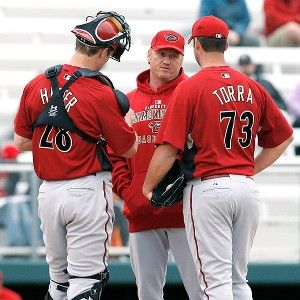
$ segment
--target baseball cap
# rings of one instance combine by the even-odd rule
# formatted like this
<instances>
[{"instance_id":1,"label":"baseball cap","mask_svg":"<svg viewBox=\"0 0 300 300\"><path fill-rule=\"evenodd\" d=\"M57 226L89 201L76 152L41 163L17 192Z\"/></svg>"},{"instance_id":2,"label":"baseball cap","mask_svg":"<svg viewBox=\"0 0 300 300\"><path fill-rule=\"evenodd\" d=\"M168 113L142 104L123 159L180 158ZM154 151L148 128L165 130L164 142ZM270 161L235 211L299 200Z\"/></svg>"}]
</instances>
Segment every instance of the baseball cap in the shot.
<instances>
[{"instance_id":1,"label":"baseball cap","mask_svg":"<svg viewBox=\"0 0 300 300\"><path fill-rule=\"evenodd\" d=\"M151 44L151 48L156 51L162 49L168 48L173 49L179 52L183 55L184 53L184 46L185 42L184 37L180 34L174 31L170 30L162 30L164 31L159 31L153 38Z\"/></svg>"},{"instance_id":2,"label":"baseball cap","mask_svg":"<svg viewBox=\"0 0 300 300\"><path fill-rule=\"evenodd\" d=\"M222 20L214 16L204 16L196 21L193 25L192 30L192 34L188 41L189 44L193 38L194 37L205 37L212 38L227 39L229 31L228 25Z\"/></svg>"},{"instance_id":3,"label":"baseball cap","mask_svg":"<svg viewBox=\"0 0 300 300\"><path fill-rule=\"evenodd\" d=\"M241 65L247 65L252 63L251 57L249 55L245 54L246 55L241 55L238 62L240 66Z\"/></svg>"}]
</instances>

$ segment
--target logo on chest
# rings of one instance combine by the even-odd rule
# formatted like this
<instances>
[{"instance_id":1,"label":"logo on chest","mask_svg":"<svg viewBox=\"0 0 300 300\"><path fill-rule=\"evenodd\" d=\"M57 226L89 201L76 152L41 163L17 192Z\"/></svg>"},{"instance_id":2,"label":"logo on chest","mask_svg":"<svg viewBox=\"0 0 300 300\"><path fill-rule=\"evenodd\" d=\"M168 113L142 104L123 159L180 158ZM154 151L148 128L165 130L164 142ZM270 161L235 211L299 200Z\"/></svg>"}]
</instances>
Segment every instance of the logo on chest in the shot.
<instances>
[{"instance_id":1,"label":"logo on chest","mask_svg":"<svg viewBox=\"0 0 300 300\"><path fill-rule=\"evenodd\" d=\"M152 133L157 134L160 127L161 122L159 121L152 121L154 122L150 122L148 125L150 129L151 127Z\"/></svg>"}]
</instances>

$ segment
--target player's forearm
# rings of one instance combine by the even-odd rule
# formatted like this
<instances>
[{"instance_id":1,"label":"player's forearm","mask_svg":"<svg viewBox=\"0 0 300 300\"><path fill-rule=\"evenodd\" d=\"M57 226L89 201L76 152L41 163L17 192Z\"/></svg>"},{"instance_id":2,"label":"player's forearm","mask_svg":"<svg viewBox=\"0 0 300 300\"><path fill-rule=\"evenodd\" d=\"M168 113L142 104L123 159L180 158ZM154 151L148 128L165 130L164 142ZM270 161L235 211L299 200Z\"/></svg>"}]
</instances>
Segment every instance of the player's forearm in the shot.
<instances>
[{"instance_id":1,"label":"player's forearm","mask_svg":"<svg viewBox=\"0 0 300 300\"><path fill-rule=\"evenodd\" d=\"M257 156L254 161L254 174L256 174L260 172L275 162L285 150L292 141L294 136L290 136L288 139L276 147L272 148L266 148L261 151Z\"/></svg>"},{"instance_id":2,"label":"player's forearm","mask_svg":"<svg viewBox=\"0 0 300 300\"><path fill-rule=\"evenodd\" d=\"M178 150L169 144L164 144L158 146L154 153L147 172L143 187L143 192L145 196L149 199L151 198L152 191L156 186L162 179L166 174L172 166L176 158Z\"/></svg>"},{"instance_id":3,"label":"player's forearm","mask_svg":"<svg viewBox=\"0 0 300 300\"><path fill-rule=\"evenodd\" d=\"M32 149L32 140L30 139L25 138L15 133L14 136L14 142L16 147L21 151L31 151Z\"/></svg>"}]
</instances>

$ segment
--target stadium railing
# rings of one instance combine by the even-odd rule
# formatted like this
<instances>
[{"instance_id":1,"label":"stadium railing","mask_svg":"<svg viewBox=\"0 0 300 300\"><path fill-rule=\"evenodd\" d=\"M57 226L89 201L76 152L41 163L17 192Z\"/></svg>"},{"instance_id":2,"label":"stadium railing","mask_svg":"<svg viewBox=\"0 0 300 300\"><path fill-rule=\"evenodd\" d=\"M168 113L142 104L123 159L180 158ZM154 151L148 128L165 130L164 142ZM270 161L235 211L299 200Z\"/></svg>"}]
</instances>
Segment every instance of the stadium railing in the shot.
<instances>
[{"instance_id":1,"label":"stadium railing","mask_svg":"<svg viewBox=\"0 0 300 300\"><path fill-rule=\"evenodd\" d=\"M251 253L248 277L250 284L300 284L300 167L300 158L286 155L277 161L274 165L255 177L262 199L262 215ZM38 181L30 163L19 163L17 164L0 164L0 172L27 172L30 176L30 182L33 186L31 193L33 216L32 238L30 247L9 247L3 244L0 248L0 268L5 274L5 284L47 284L49 279L48 269L45 259L45 249L38 244L36 233L39 223L37 215L37 202L36 198L38 185ZM128 247L111 247L109 267L111 274L111 284L134 284L135 280L130 265ZM179 284L181 280L175 265L171 258L168 267L167 280L168 284Z\"/></svg>"},{"instance_id":2,"label":"stadium railing","mask_svg":"<svg viewBox=\"0 0 300 300\"><path fill-rule=\"evenodd\" d=\"M300 262L300 167L300 157L294 156L286 155L281 158L272 166L254 177L261 195L262 207L262 213L260 223L251 254L251 261L263 261ZM22 163L10 164L0 163L0 173L11 172L27 172L30 176L25 178L30 178L30 200L32 203L32 220L31 243L30 247L9 247L1 242L0 256L7 257L12 257L25 256L31 259L42 257L45 255L44 248L40 246L37 235L39 227L39 220L37 214L37 197L39 181L35 174L31 163ZM128 256L129 252L128 247L112 247L110 254L111 257Z\"/></svg>"}]
</instances>

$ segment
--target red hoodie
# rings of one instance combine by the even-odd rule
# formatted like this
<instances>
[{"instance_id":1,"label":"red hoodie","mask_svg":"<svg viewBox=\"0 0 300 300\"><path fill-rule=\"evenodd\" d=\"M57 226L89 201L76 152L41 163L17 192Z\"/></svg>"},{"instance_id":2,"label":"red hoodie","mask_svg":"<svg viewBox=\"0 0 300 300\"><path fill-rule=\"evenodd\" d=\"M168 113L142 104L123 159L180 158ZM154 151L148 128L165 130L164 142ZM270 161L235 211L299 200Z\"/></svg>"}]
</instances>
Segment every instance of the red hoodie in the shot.
<instances>
[{"instance_id":1,"label":"red hoodie","mask_svg":"<svg viewBox=\"0 0 300 300\"><path fill-rule=\"evenodd\" d=\"M268 36L274 31L283 25L289 22L295 22L300 24L300 0L265 0L264 4L265 24L265 35Z\"/></svg>"},{"instance_id":2,"label":"red hoodie","mask_svg":"<svg viewBox=\"0 0 300 300\"><path fill-rule=\"evenodd\" d=\"M136 232L161 228L179 228L184 227L182 208L182 203L166 208L158 208L151 206L148 199L142 194L142 187L150 161L154 152L156 136L169 101L176 86L187 77L182 69L177 78L170 82L160 87L156 92L149 87L150 72L148 69L137 76L137 88L127 94L134 113L132 121L132 126L137 133L139 146L136 154L131 159L125 159L112 157L113 165L112 179L114 192L120 196L124 202L124 214L129 222L129 232Z\"/></svg>"}]
</instances>

